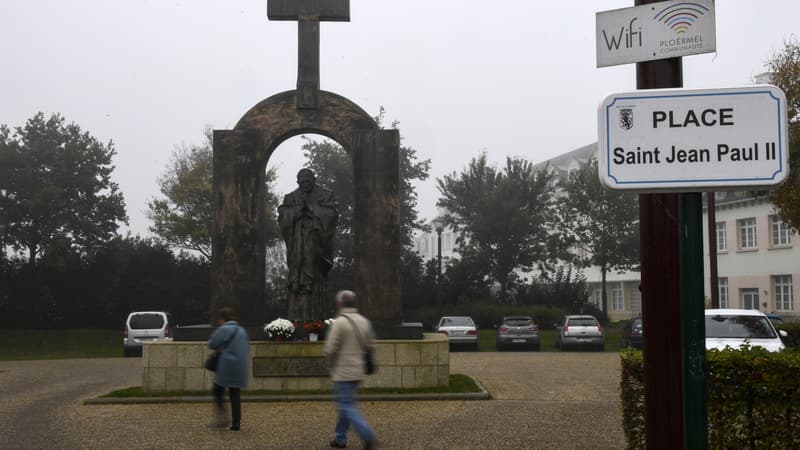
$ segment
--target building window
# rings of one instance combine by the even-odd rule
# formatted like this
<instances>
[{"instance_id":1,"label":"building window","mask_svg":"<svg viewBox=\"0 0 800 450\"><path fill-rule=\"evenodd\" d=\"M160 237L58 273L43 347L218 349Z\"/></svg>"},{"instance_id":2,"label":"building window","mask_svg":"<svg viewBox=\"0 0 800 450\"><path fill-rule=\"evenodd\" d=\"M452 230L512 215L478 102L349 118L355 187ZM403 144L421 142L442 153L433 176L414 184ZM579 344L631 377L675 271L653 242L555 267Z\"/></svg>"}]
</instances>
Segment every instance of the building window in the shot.
<instances>
[{"instance_id":1,"label":"building window","mask_svg":"<svg viewBox=\"0 0 800 450\"><path fill-rule=\"evenodd\" d=\"M753 249L757 248L756 233L756 223L755 218L744 219L738 220L739 236L739 249Z\"/></svg>"},{"instance_id":2,"label":"building window","mask_svg":"<svg viewBox=\"0 0 800 450\"><path fill-rule=\"evenodd\" d=\"M780 217L774 214L771 218L771 236L772 246L785 246L790 244L790 237L789 228L786 223L784 223Z\"/></svg>"},{"instance_id":3,"label":"building window","mask_svg":"<svg viewBox=\"0 0 800 450\"><path fill-rule=\"evenodd\" d=\"M750 309L759 310L759 293L758 288L744 288L740 290L741 294L742 307L745 309Z\"/></svg>"},{"instance_id":4,"label":"building window","mask_svg":"<svg viewBox=\"0 0 800 450\"><path fill-rule=\"evenodd\" d=\"M620 311L624 310L624 302L623 291L621 283L617 286L613 287L611 292L612 296L612 310L616 311Z\"/></svg>"},{"instance_id":5,"label":"building window","mask_svg":"<svg viewBox=\"0 0 800 450\"><path fill-rule=\"evenodd\" d=\"M789 311L793 310L793 292L792 275L778 275L773 277L773 287L776 309L782 311Z\"/></svg>"},{"instance_id":6,"label":"building window","mask_svg":"<svg viewBox=\"0 0 800 450\"><path fill-rule=\"evenodd\" d=\"M719 303L719 308L729 308L728 279L727 277L722 277L718 279Z\"/></svg>"},{"instance_id":7,"label":"building window","mask_svg":"<svg viewBox=\"0 0 800 450\"><path fill-rule=\"evenodd\" d=\"M716 229L717 251L727 251L727 241L726 222L716 222Z\"/></svg>"},{"instance_id":8,"label":"building window","mask_svg":"<svg viewBox=\"0 0 800 450\"><path fill-rule=\"evenodd\" d=\"M597 288L593 290L593 300L594 304L599 308L602 308L602 290L599 288Z\"/></svg>"}]
</instances>

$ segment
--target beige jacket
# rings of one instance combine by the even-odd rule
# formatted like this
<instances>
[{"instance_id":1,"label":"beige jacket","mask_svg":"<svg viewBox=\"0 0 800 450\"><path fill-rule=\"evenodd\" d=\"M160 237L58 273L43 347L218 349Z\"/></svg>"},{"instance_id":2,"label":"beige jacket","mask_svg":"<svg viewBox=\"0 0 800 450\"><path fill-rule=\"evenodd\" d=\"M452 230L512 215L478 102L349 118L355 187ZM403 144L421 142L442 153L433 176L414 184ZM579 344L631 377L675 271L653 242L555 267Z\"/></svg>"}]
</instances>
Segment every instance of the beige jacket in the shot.
<instances>
[{"instance_id":1,"label":"beige jacket","mask_svg":"<svg viewBox=\"0 0 800 450\"><path fill-rule=\"evenodd\" d=\"M355 323L362 335L367 347L374 350L375 335L370 321L358 313L355 308L345 308L340 311L340 315L335 319L326 335L326 340L324 349L333 382L360 381L365 378L365 367L363 349L352 325L343 315L347 315Z\"/></svg>"}]
</instances>

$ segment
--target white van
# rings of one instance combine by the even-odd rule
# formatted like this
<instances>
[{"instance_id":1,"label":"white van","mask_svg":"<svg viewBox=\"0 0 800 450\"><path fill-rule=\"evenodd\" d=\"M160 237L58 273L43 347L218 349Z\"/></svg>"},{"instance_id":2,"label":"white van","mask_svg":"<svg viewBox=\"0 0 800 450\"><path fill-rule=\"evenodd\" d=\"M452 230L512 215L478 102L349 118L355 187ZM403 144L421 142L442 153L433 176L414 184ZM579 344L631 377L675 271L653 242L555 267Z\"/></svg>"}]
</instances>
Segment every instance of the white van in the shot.
<instances>
[{"instance_id":1,"label":"white van","mask_svg":"<svg viewBox=\"0 0 800 450\"><path fill-rule=\"evenodd\" d=\"M128 315L124 328L124 337L123 342L124 356L138 355L142 355L143 342L150 341L157 339L163 339L171 337L170 327L174 324L170 313L159 311L144 311L140 312L133 312Z\"/></svg>"}]
</instances>

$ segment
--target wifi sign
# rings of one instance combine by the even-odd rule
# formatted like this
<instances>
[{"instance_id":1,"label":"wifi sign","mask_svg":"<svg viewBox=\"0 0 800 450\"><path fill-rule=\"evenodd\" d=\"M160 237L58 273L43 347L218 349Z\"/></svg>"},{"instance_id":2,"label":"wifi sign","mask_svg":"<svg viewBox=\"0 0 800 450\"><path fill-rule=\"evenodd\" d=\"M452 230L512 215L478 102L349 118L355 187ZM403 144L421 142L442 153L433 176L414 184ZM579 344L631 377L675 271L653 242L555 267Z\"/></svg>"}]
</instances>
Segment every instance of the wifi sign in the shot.
<instances>
[{"instance_id":1,"label":"wifi sign","mask_svg":"<svg viewBox=\"0 0 800 450\"><path fill-rule=\"evenodd\" d=\"M672 0L645 4L627 8L597 12L596 17L596 44L597 66L601 67L714 52L716 47L714 0Z\"/></svg>"},{"instance_id":2,"label":"wifi sign","mask_svg":"<svg viewBox=\"0 0 800 450\"><path fill-rule=\"evenodd\" d=\"M701 4L690 2L685 2L671 5L658 12L653 18L658 21L666 25L670 28L677 34L685 34L693 24L710 9Z\"/></svg>"}]
</instances>

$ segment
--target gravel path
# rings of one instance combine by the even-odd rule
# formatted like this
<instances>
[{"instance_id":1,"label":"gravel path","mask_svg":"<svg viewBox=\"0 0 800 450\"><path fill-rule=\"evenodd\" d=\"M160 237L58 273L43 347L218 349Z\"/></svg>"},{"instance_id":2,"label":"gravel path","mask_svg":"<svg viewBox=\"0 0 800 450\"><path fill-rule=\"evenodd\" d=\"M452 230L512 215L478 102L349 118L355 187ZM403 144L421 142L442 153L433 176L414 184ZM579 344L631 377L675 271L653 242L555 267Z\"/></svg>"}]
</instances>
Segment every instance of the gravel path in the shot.
<instances>
[{"instance_id":1,"label":"gravel path","mask_svg":"<svg viewBox=\"0 0 800 450\"><path fill-rule=\"evenodd\" d=\"M0 449L27 448L269 448L324 449L331 436L335 412L330 403L244 403L243 408L243 431L236 433L209 428L211 405L178 404L83 406L82 400L119 388L139 384L139 359L95 359L50 361L0 362ZM490 401L383 402L364 402L361 407L381 439L381 448L412 449L445 448L449 449L552 448L599 449L624 447L618 396L619 363L617 354L611 353L452 353L452 372L471 374L484 384L495 397ZM359 448L357 437L352 437L350 448Z\"/></svg>"}]
</instances>

